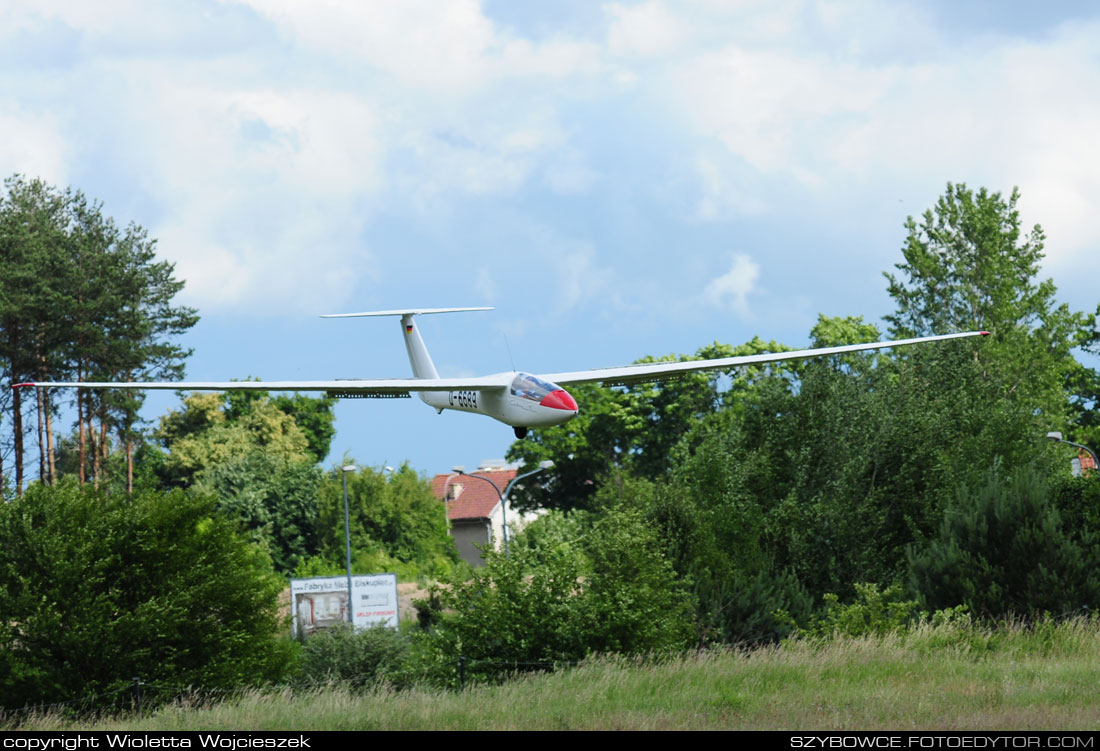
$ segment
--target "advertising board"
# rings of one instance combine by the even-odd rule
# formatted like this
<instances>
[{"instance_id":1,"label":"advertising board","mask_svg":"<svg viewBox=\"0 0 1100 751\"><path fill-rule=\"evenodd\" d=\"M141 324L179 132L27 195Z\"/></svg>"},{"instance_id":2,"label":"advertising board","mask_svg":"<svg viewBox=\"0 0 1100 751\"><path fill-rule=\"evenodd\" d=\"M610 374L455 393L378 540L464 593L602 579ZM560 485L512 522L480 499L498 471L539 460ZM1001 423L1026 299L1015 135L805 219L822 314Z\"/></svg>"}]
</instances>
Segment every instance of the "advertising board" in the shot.
<instances>
[{"instance_id":1,"label":"advertising board","mask_svg":"<svg viewBox=\"0 0 1100 751\"><path fill-rule=\"evenodd\" d=\"M290 579L291 592L292 634L310 635L318 630L348 621L349 601L346 576ZM397 629L398 623L397 577L395 573L352 575L352 622L357 629L379 624Z\"/></svg>"}]
</instances>

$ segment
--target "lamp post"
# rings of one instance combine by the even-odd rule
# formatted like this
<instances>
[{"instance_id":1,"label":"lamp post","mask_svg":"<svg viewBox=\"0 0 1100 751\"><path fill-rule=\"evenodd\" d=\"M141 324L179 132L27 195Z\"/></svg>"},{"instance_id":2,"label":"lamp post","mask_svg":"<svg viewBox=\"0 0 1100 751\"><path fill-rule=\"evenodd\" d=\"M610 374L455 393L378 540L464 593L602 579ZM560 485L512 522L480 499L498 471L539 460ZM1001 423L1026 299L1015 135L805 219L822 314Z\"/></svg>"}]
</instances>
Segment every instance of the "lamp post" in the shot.
<instances>
[{"instance_id":1,"label":"lamp post","mask_svg":"<svg viewBox=\"0 0 1100 751\"><path fill-rule=\"evenodd\" d=\"M1082 444L1077 443L1064 439L1061 432L1057 431L1051 431L1046 434L1047 438L1053 441L1070 445L1086 451L1091 455L1099 478L1100 476L1100 461L1098 461L1097 454L1088 447Z\"/></svg>"},{"instance_id":2,"label":"lamp post","mask_svg":"<svg viewBox=\"0 0 1100 751\"><path fill-rule=\"evenodd\" d=\"M460 465L452 468L456 474L483 480L490 483L497 492L502 507L502 522L505 552L507 558L510 554L509 545L509 538L506 515L507 501L508 496L517 481L531 476L554 466L554 462L550 459L539 462L538 468L529 472L514 477L508 484L503 492L495 482L489 478L481 475L466 473L464 467Z\"/></svg>"},{"instance_id":3,"label":"lamp post","mask_svg":"<svg viewBox=\"0 0 1100 751\"><path fill-rule=\"evenodd\" d=\"M342 467L343 493L344 500L345 522L346 565L348 596L348 623L354 625L353 614L354 609L353 600L351 559L350 530L350 521L347 484L347 473L356 471L357 467L353 465L346 465Z\"/></svg>"},{"instance_id":4,"label":"lamp post","mask_svg":"<svg viewBox=\"0 0 1100 751\"><path fill-rule=\"evenodd\" d=\"M448 511L448 490L451 483L456 477L465 472L465 465L456 465L452 470L452 474L448 476L444 484L442 492L442 497L446 530L450 533L451 528Z\"/></svg>"}]
</instances>

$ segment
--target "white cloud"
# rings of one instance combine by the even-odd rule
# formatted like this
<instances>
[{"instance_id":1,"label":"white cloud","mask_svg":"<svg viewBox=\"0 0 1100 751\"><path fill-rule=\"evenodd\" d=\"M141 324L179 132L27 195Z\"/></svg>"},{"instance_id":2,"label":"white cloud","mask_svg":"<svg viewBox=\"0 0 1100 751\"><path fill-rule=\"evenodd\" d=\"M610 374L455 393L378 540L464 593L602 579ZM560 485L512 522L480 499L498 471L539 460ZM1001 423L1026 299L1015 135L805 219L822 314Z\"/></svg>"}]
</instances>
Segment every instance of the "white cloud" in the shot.
<instances>
[{"instance_id":1,"label":"white cloud","mask_svg":"<svg viewBox=\"0 0 1100 751\"><path fill-rule=\"evenodd\" d=\"M612 55L650 57L665 55L676 49L691 36L689 20L682 14L678 15L671 11L663 1L652 0L640 4L628 5L613 3L604 7L609 19L609 27L607 37L608 50Z\"/></svg>"},{"instance_id":2,"label":"white cloud","mask_svg":"<svg viewBox=\"0 0 1100 751\"><path fill-rule=\"evenodd\" d=\"M69 149L64 136L54 118L46 114L27 113L18 107L7 107L0 101L0 158L0 177L22 172L29 178L41 178L55 185L63 185L67 178L67 160Z\"/></svg>"},{"instance_id":3,"label":"white cloud","mask_svg":"<svg viewBox=\"0 0 1100 751\"><path fill-rule=\"evenodd\" d=\"M469 94L501 78L540 76L559 78L592 70L598 65L595 45L564 39L552 39L539 43L505 34L486 17L478 0L454 0L442 3L431 0L382 0L370 3L350 3L335 0L241 0L269 19L287 36L315 53L366 63L402 85L425 89L446 97Z\"/></svg>"},{"instance_id":4,"label":"white cloud","mask_svg":"<svg viewBox=\"0 0 1100 751\"><path fill-rule=\"evenodd\" d=\"M860 226L867 209L863 196L921 194L952 180L1004 190L1020 185L1024 218L1045 225L1050 257L1061 264L1083 258L1100 240L1100 141L1099 67L1094 52L1100 24L1086 21L1026 39L1008 34L949 36L920 5L818 0L650 0L604 6L603 27L581 34L497 24L477 0L388 0L370 3L288 0L230 0L202 5L110 0L90 10L78 3L0 1L6 52L0 54L0 167L57 182L88 177L79 187L96 196L95 180L154 208L149 218L134 216L158 237L163 255L178 260L195 304L249 307L333 302L376 272L364 239L378 213L415 214L426 225L460 216L469 203L496 201L541 227L560 220L541 211L573 211L570 227L597 226L603 217L574 220L604 193L629 202L633 194L653 197L676 221L697 225L760 216L819 215L835 226ZM623 285L648 283L642 270L629 282L610 274L612 249L582 235L566 243L555 242L560 305L571 308L598 298L613 306ZM730 286L713 290L724 306L741 305L749 293ZM555 192L546 209L524 204L529 188ZM57 51L51 66L40 66L31 49Z\"/></svg>"},{"instance_id":5,"label":"white cloud","mask_svg":"<svg viewBox=\"0 0 1100 751\"><path fill-rule=\"evenodd\" d=\"M730 268L726 273L712 280L703 291L703 300L714 307L728 309L741 316L749 315L748 297L756 291L756 284L760 276L760 267L749 255L737 254L732 257Z\"/></svg>"}]
</instances>

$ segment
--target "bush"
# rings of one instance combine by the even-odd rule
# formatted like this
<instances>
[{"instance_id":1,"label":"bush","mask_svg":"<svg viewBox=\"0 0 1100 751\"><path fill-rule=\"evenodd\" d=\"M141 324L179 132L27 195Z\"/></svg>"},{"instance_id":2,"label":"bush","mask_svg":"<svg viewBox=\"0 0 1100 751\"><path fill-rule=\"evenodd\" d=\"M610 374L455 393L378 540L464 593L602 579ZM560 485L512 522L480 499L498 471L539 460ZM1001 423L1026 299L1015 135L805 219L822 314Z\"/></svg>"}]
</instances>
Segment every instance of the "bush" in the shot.
<instances>
[{"instance_id":1,"label":"bush","mask_svg":"<svg viewBox=\"0 0 1100 751\"><path fill-rule=\"evenodd\" d=\"M435 681L451 685L457 684L460 658L466 658L468 678L491 679L510 672L545 669L557 662L577 661L593 653L642 654L684 648L692 638L691 600L678 583L653 534L638 511L615 509L592 525L581 546L556 545L547 550L518 545L510 557L488 550L484 567L475 570L471 579L433 588L430 601L420 603L422 622L432 625L416 652L418 667Z\"/></svg>"},{"instance_id":2,"label":"bush","mask_svg":"<svg viewBox=\"0 0 1100 751\"><path fill-rule=\"evenodd\" d=\"M1004 475L998 462L977 488L960 487L955 505L946 512L939 537L922 552L910 551L910 562L913 587L930 610L965 604L977 615L999 618L1008 614L1029 615L1047 611L1056 615L1077 613L1100 605L1100 581L1088 554L1096 548L1096 533L1087 527L1067 530L1056 507L1050 502L1046 479L1030 468L1021 468Z\"/></svg>"},{"instance_id":3,"label":"bush","mask_svg":"<svg viewBox=\"0 0 1100 751\"><path fill-rule=\"evenodd\" d=\"M300 669L308 680L336 681L356 686L372 685L398 676L408 652L408 638L399 632L383 625L357 630L346 623L320 631L306 638L303 645Z\"/></svg>"},{"instance_id":4,"label":"bush","mask_svg":"<svg viewBox=\"0 0 1100 751\"><path fill-rule=\"evenodd\" d=\"M128 684L135 675L148 682L228 688L280 678L292 655L293 643L280 638L279 599L285 582L274 575L265 552L241 538L234 523L215 512L215 500L180 491L136 493L133 497L103 494L67 481L55 487L32 486L24 496L0 507L0 600L5 606L0 632L0 704L12 707L32 703L61 701L105 692Z\"/></svg>"},{"instance_id":5,"label":"bush","mask_svg":"<svg viewBox=\"0 0 1100 751\"><path fill-rule=\"evenodd\" d=\"M809 635L829 637L837 634L854 637L902 632L913 622L924 618L928 615L920 610L917 600L905 599L902 587L896 584L881 591L876 584L855 584L857 600L849 604L841 604L836 594L825 594L825 612L813 619L811 625L802 632ZM944 614L937 613L938 618L948 618L956 613L952 610Z\"/></svg>"}]
</instances>

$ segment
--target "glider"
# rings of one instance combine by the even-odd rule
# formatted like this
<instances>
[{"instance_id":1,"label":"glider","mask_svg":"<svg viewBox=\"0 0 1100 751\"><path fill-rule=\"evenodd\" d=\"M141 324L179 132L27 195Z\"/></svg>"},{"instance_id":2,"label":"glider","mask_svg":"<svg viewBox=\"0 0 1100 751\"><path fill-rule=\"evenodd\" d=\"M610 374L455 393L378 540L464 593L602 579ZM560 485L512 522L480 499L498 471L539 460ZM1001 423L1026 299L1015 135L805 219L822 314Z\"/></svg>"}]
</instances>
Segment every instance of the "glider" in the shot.
<instances>
[{"instance_id":1,"label":"glider","mask_svg":"<svg viewBox=\"0 0 1100 751\"><path fill-rule=\"evenodd\" d=\"M235 390L292 391L319 391L336 398L408 398L412 392L440 413L446 409L486 415L513 427L517 438L523 439L530 428L541 428L563 424L579 414L579 405L563 386L582 383L599 383L610 386L663 381L689 372L726 369L746 365L794 360L975 336L986 336L989 332L979 331L795 351L678 362L660 362L590 370L552 373L536 375L524 372L509 372L469 378L440 378L417 327L415 317L421 315L457 312L493 310L489 307L462 307L458 308L424 308L323 315L327 318L398 316L414 377L401 379L351 379L320 381L135 382L26 382L13 387L104 388L229 391Z\"/></svg>"}]
</instances>

